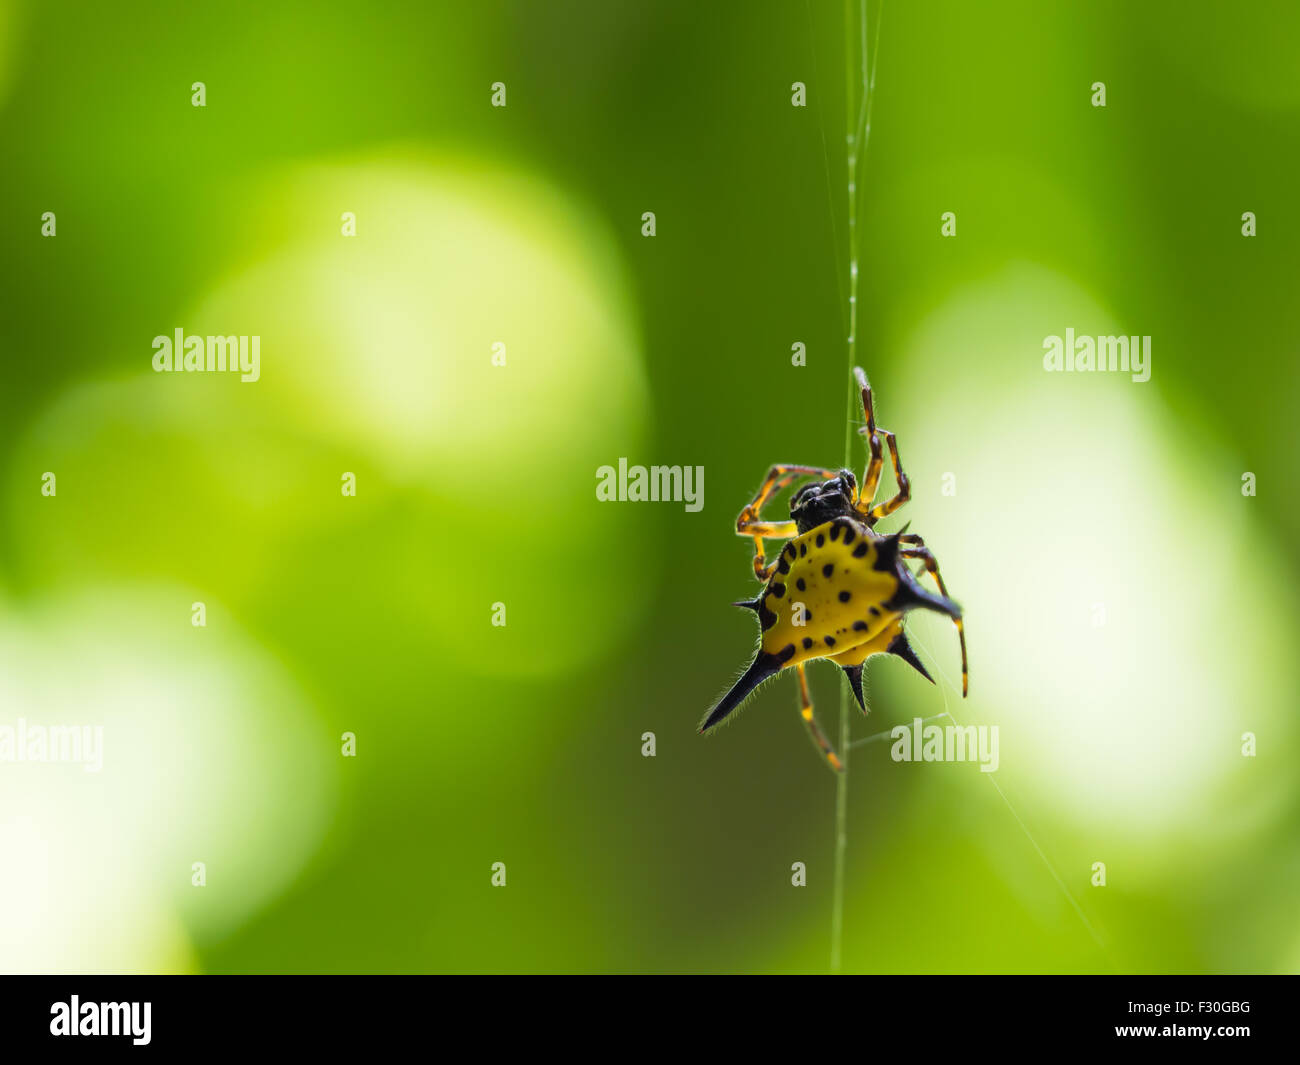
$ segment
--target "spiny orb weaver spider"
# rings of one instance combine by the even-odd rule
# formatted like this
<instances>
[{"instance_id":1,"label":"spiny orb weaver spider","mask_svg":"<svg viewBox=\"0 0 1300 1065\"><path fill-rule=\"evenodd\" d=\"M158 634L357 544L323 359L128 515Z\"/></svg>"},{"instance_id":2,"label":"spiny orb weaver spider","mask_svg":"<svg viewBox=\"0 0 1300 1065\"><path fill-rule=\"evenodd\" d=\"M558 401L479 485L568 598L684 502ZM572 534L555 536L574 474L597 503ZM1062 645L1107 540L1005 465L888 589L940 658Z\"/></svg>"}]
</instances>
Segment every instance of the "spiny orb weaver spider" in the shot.
<instances>
[{"instance_id":1,"label":"spiny orb weaver spider","mask_svg":"<svg viewBox=\"0 0 1300 1065\"><path fill-rule=\"evenodd\" d=\"M841 772L843 765L816 722L805 671L807 661L827 657L844 670L863 713L862 669L867 658L880 653L897 655L934 683L903 632L903 616L914 608L927 608L951 617L957 629L961 649L963 698L968 690L967 656L961 608L949 598L936 559L920 537L905 530L884 537L872 530L877 521L895 512L910 499L910 483L901 466L894 433L876 426L871 389L863 370L854 367L867 423L858 431L868 439L869 456L860 493L853 472L800 465L773 465L753 501L739 513L736 533L754 538L754 573L766 586L756 599L735 604L756 611L762 627L761 643L753 663L704 719L700 733L714 727L740 705L760 683L792 665L798 672L802 716L811 736L833 770ZM813 477L791 497L789 521L763 521L761 511L769 500L801 476ZM898 488L894 498L874 503L883 467L882 436L887 445ZM938 596L923 588L906 563L918 559L938 585ZM789 538L775 563L765 564L763 538Z\"/></svg>"}]
</instances>

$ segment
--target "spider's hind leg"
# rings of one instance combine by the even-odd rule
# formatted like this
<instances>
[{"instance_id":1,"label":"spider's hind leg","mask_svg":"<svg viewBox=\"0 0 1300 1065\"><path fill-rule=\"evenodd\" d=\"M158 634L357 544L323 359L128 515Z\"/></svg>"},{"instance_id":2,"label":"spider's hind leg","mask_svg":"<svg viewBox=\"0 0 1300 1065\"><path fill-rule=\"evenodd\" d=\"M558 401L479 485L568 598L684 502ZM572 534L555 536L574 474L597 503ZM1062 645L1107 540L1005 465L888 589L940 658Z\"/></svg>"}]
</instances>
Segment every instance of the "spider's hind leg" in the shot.
<instances>
[{"instance_id":1,"label":"spider's hind leg","mask_svg":"<svg viewBox=\"0 0 1300 1065\"><path fill-rule=\"evenodd\" d=\"M899 537L901 543L908 545L899 550L901 557L918 559L923 562L928 572L934 577L940 592L945 598L949 598L936 558L918 534L904 534ZM958 632L960 646L962 667L962 696L966 697L968 690L968 662L963 619L956 616L953 620Z\"/></svg>"},{"instance_id":2,"label":"spider's hind leg","mask_svg":"<svg viewBox=\"0 0 1300 1065\"><path fill-rule=\"evenodd\" d=\"M813 741L825 758L831 769L840 773L845 768L821 730L816 720L806 677L805 663L799 662L796 667L799 683L801 716Z\"/></svg>"}]
</instances>

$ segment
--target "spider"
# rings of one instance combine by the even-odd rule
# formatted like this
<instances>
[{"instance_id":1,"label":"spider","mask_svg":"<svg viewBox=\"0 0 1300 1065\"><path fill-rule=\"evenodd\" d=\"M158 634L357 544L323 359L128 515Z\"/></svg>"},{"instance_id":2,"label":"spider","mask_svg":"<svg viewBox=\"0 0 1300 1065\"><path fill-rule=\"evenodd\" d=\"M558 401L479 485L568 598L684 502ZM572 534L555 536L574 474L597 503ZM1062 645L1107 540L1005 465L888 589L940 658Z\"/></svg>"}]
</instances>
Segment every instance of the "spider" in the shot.
<instances>
[{"instance_id":1,"label":"spider","mask_svg":"<svg viewBox=\"0 0 1300 1065\"><path fill-rule=\"evenodd\" d=\"M878 520L894 513L910 499L910 483L901 466L895 436L875 423L871 388L862 369L853 368L861 394L869 456L860 492L853 471L798 465L773 465L755 497L738 515L736 532L755 541L754 574L767 585L756 599L733 604L757 612L762 632L759 650L749 668L710 711L700 727L701 734L721 722L765 680L792 666L798 673L801 715L813 740L832 769L841 772L844 766L816 722L805 671L807 661L826 657L841 667L863 712L867 713L862 688L862 669L866 659L882 652L900 657L933 683L930 675L908 641L901 624L907 611L923 607L949 616L956 626L961 649L963 698L968 692L967 654L961 608L949 598L936 559L920 537L905 530L884 537L873 530ZM762 507L794 481L804 476L812 478L791 496L789 521L763 521ZM892 499L874 502L884 463L881 437L888 449L898 488ZM788 538L775 562L765 563L764 538ZM931 593L918 583L925 571L933 576L940 594ZM925 569L914 575L908 564L912 559L923 563Z\"/></svg>"}]
</instances>

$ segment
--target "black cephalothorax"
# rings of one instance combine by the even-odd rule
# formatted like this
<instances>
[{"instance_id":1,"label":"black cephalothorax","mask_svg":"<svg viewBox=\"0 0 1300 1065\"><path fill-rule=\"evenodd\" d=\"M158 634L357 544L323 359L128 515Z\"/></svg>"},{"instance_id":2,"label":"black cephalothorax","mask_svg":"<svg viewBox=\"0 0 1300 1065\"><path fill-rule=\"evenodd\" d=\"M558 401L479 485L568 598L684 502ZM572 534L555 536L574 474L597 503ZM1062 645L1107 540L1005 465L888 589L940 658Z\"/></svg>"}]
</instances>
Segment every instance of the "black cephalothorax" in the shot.
<instances>
[{"instance_id":1,"label":"black cephalothorax","mask_svg":"<svg viewBox=\"0 0 1300 1065\"><path fill-rule=\"evenodd\" d=\"M790 502L790 514L801 534L838 517L844 517L862 521L864 516L855 508L856 478L851 471L842 468L836 476L824 481L813 481L806 484L795 493Z\"/></svg>"}]
</instances>

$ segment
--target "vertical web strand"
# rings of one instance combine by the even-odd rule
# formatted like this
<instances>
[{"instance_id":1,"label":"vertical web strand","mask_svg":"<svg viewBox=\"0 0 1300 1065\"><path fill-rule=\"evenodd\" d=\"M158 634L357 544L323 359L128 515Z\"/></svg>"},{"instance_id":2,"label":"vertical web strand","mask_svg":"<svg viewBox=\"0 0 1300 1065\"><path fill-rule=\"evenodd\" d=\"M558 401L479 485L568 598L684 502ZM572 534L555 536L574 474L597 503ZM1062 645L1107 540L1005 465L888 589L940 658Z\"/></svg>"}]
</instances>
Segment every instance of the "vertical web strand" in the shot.
<instances>
[{"instance_id":1,"label":"vertical web strand","mask_svg":"<svg viewBox=\"0 0 1300 1065\"><path fill-rule=\"evenodd\" d=\"M818 130L821 144L828 204L831 235L834 258L831 271L835 280L838 297L836 303L841 319L843 328L847 330L846 308L847 304L844 288L844 278L841 272L837 213L831 175L830 159L826 138L826 126L824 112L820 103L820 94L816 94L813 100L818 102ZM805 9L808 14L811 57L813 65L814 82L817 86L822 84L817 56L816 27L810 0L805 0Z\"/></svg>"},{"instance_id":2,"label":"vertical web strand","mask_svg":"<svg viewBox=\"0 0 1300 1065\"><path fill-rule=\"evenodd\" d=\"M875 51L869 53L867 0L860 0L858 7L859 33L854 35L854 0L845 0L846 129L848 222L848 321L847 352L849 389L845 428L845 467L850 468L857 394L853 385L853 368L856 364L858 309L859 246L857 237L858 191L858 164L869 140L876 64L879 52L880 9L877 13ZM838 973L842 967L844 888L847 847L848 756L851 744L851 702L848 681L846 676L841 681L839 716L842 769L836 781L831 954L831 971ZM855 36L859 39L861 96L855 113L855 83L853 47Z\"/></svg>"},{"instance_id":3,"label":"vertical web strand","mask_svg":"<svg viewBox=\"0 0 1300 1065\"><path fill-rule=\"evenodd\" d=\"M845 468L852 463L852 441L857 397L851 378L856 359L858 268L857 215L857 164L869 141L883 2L877 11L874 51L869 53L867 0L860 0L859 19L862 94L854 123L855 103L853 0L845 0L846 134L848 185L848 326L847 346L849 389L845 434ZM838 774L835 809L834 875L832 919L831 971L841 972L845 865L847 845L847 791L850 748L890 735L886 732L852 743L850 725L850 692L847 679L842 679L840 706L840 746L843 771ZM1112 960L1106 943L1039 844L1000 785L988 774L990 782L1086 931L1108 961ZM928 655L940 673L944 710L938 716L957 722L950 710L948 693L957 691L931 651L916 633L910 636Z\"/></svg>"},{"instance_id":4,"label":"vertical web strand","mask_svg":"<svg viewBox=\"0 0 1300 1065\"><path fill-rule=\"evenodd\" d=\"M870 80L867 71L867 0L860 0L861 101L858 106L862 118L855 122L853 42L853 1L845 0L846 122L848 241L848 324L847 349L849 392L845 426L845 468L851 464L854 412L853 367L856 361L858 266L857 215L857 167L860 147L865 147L865 137L858 132L865 127ZM836 780L834 848L834 866L830 968L836 974L842 969L844 886L847 845L847 808L851 730L849 687L847 677L841 678L839 716L842 769Z\"/></svg>"}]
</instances>

